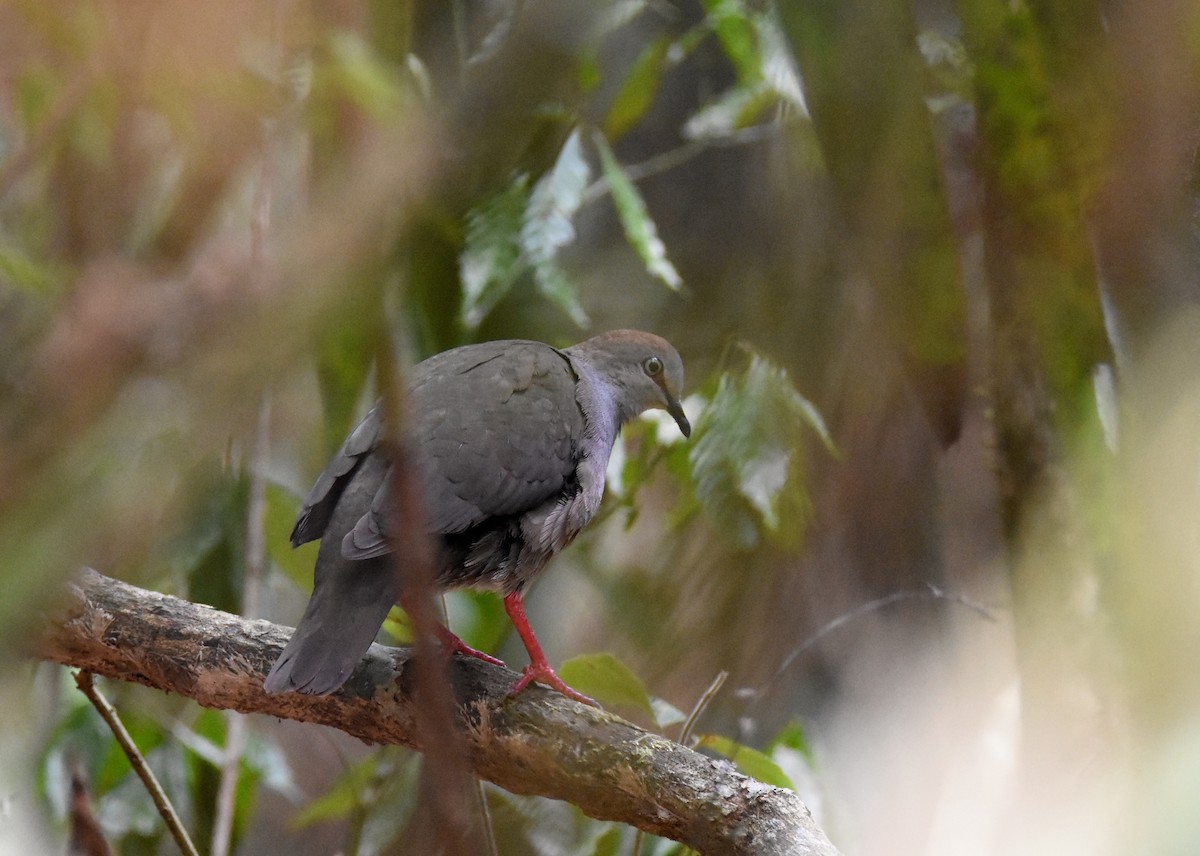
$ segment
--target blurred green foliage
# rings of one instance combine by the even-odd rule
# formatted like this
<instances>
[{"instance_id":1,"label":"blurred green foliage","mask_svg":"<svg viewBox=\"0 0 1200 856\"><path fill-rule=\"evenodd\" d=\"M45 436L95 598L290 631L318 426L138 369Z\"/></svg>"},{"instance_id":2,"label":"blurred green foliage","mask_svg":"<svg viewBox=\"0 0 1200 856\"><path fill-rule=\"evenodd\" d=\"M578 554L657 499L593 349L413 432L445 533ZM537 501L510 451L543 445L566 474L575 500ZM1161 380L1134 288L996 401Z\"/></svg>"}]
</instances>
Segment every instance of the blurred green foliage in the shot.
<instances>
[{"instance_id":1,"label":"blurred green foliage","mask_svg":"<svg viewBox=\"0 0 1200 856\"><path fill-rule=\"evenodd\" d=\"M17 98L2 130L5 149L28 159L6 164L0 270L4 305L40 304L44 337L98 253L120 252L167 273L237 222L252 264L266 265L274 228L301 213L305 200L350 177L355 152L372 133L455 114L459 87L437 47L450 19L402 4L375 4L366 27L332 13L270 24L252 10L233 13L246 35L238 45L210 43L223 27L213 20L165 39L159 28L191 19L174 7L142 25L100 4L84 3L58 14L26 4L11 11L23 28L25 54L13 57ZM649 8L635 2L623 11L595 9L572 24L575 82L564 90L532 88L523 112L510 117L516 134L509 154L490 153L446 171L410 220L395 198L382 209L394 229L373 252L340 260L310 345L296 350L314 368L324 414L321 447L331 449L346 434L370 390L374 356L390 330L412 330L418 353L479 335L505 302L528 301L526 286L577 328L590 324L569 260L584 209L607 196L631 251L650 277L679 292L684 285L639 188L611 146L652 115L665 75L713 38L736 72L728 91L712 93L702 135L716 140L758 118L779 95L765 80L760 37L771 18L735 3L715 3L686 27L651 36L629 64L613 64L604 52ZM192 455L179 468L186 491L139 547L111 554L159 585L227 611L242 609L252 528L260 528L268 577L304 589L310 584L316 544L293 550L287 541L300 499L285 478L269 475L257 489L253 475L267 466L226 426L207 438L149 420L145 433ZM744 541L746 526L795 545L803 495L800 436L762 427L762 419L812 417L783 372L754 357L746 377L716 383L716 404L735 408L737 419L711 415L699 421L700 449L735 451L751 443L764 467L781 454L789 460L786 493L714 452L689 457L684 446L637 425L620 502L635 513L639 488L655 480L655 460L669 454L683 509L704 510ZM124 853L152 852L161 846L161 829L115 745L75 694L69 692L40 763L43 792L63 823L69 755L83 763L107 833ZM212 819L228 719L175 707L144 714L137 690L118 693L131 731L203 844ZM402 829L413 804L413 757L390 749L353 762L325 794L295 815L294 825L350 820L349 852L375 852ZM678 724L684 714L649 693L631 669L609 653L568 660L562 674L599 698L662 728ZM493 62L503 99L506 63L531 32L509 12L456 20L460 68ZM263 786L298 798L287 763L268 738L254 737L241 759L233 835L239 839ZM447 598L453 625L472 643L493 649L509 631L495 597L458 591ZM131 376L162 377L177 372L130 328ZM574 815L577 837L597 853L615 852L629 836ZM540 836L537 802L491 793L500 810L529 816L515 827ZM398 612L385 627L395 638L406 638L405 618ZM249 521L253 490L263 491L261 520ZM156 301L168 288L151 284L143 300ZM321 220L313 220L308 240L321 240ZM187 330L174 347L196 347ZM88 437L87 413L74 430ZM90 358L105 371L103 348ZM56 186L67 196L47 201Z\"/></svg>"},{"instance_id":2,"label":"blurred green foliage","mask_svg":"<svg viewBox=\"0 0 1200 856\"><path fill-rule=\"evenodd\" d=\"M840 604L901 578L876 579L849 561L889 549L888 525L908 536L979 500L920 496L904 477L928 466L894 402L910 395L943 445L958 437L969 387L1010 356L1051 441L1027 462L1032 475L1061 470L1068 450L1084 449L1070 474L1088 504L1059 514L1088 516L1091 548L1115 564L1131 540L1149 550L1191 524L1161 510L1167 537L1137 514L1160 494L1145 488L1129 508L1096 425L1093 371L1113 357L1097 280L1127 281L1125 295L1171 291L1135 264L1116 264L1092 226L1106 209L1122 236L1160 207L1155 177L1114 162L1113 148L1141 149L1142 126L1120 129L1116 102L1163 104L1195 73L1195 24L1178 34L1192 66L1152 68L1151 85L1126 93L1108 21L1097 2L882 4L870 0L484 3L377 0L362 4L13 3L0 5L5 91L0 104L0 540L6 544L0 641L23 644L48 594L81 561L235 612L247 603L247 567L262 562L265 593L303 603L317 545L292 550L288 538L304 487L376 393L376 357L387 349L410 361L473 339L534 336L565 345L604 323L660 328L679 345L689 369L690 443L664 417L629 425L614 457L605 509L625 527L594 527L570 553L584 584L572 603L624 631L607 651L568 659L560 672L570 684L670 734L712 673L737 658L772 672L782 630L803 634L822 612L800 591ZM394 747L346 758L313 799L295 747L283 748L270 724L256 723L238 760L234 842L251 848L256 824L284 836L335 826L345 854L383 852L407 827L418 804L420 758ZM148 798L92 712L58 672L34 763L52 829L64 833L72 764L84 769L105 830L121 853L159 853L169 848ZM132 687L112 687L128 726L201 843L210 838L230 719ZM1129 578L1130 561L1103 576L1122 596L1079 597L1080 585L1045 599L1050 613L1085 599L1117 611L1131 668L1149 687L1137 712L1152 733L1178 650L1155 620L1187 605L1188 578L1160 589ZM587 819L572 807L484 788L501 853L621 853L634 848L634 831ZM754 747L732 740L729 708L707 721L699 745L769 783L795 785L792 763L820 771L806 726L784 698ZM451 592L445 601L452 625L472 645L492 652L513 641L502 606L490 593ZM820 500L834 508L835 572L809 583L800 557ZM1185 421L1169 388L1132 425L1145 438ZM864 679L849 668L796 690L804 705ZM1192 289L1188 255L1155 238L1149 255ZM1061 556L1012 576L1015 600L1028 581L1068 579ZM982 268L987 304L972 320L963 270ZM256 450L250 426L265 399L273 406L269 448ZM1016 445L1001 410L989 412L1000 462ZM1193 150L1194 129L1165 143L1146 129L1148 151ZM1195 473L1183 445L1176 461L1146 465L1153 474ZM1025 493L1013 500L1013 521L1041 516ZM1105 200L1124 168L1138 194ZM396 640L411 635L398 610L384 628ZM1183 345L1152 366L1191 366ZM673 842L645 841L640 853L682 853ZM877 559L889 567L911 557L898 548ZM663 191L688 174L689 194Z\"/></svg>"},{"instance_id":3,"label":"blurred green foliage","mask_svg":"<svg viewBox=\"0 0 1200 856\"><path fill-rule=\"evenodd\" d=\"M806 432L814 432L830 452L834 451L833 440L815 406L796 391L785 370L751 351L746 368L738 374L723 374L697 425L688 456L695 503L744 549L751 549L766 540L784 548L798 545L810 507L805 478Z\"/></svg>"},{"instance_id":4,"label":"blurred green foliage","mask_svg":"<svg viewBox=\"0 0 1200 856\"><path fill-rule=\"evenodd\" d=\"M38 786L56 823L66 823L69 813L70 778L76 765L85 772L99 819L107 835L121 853L157 853L172 846L152 800L102 720L82 696L69 691L64 694L64 709L50 735L39 763ZM207 849L205 836L210 829L217 771L223 763L228 718L219 712L161 704L140 688L108 685L102 688L120 703L123 724L202 848ZM238 762L239 778L235 802L235 831L239 834L246 823L252 822L260 788L268 788L295 800L300 796L289 763L271 737L252 733ZM69 676L64 669L56 677L66 689L74 690Z\"/></svg>"}]
</instances>

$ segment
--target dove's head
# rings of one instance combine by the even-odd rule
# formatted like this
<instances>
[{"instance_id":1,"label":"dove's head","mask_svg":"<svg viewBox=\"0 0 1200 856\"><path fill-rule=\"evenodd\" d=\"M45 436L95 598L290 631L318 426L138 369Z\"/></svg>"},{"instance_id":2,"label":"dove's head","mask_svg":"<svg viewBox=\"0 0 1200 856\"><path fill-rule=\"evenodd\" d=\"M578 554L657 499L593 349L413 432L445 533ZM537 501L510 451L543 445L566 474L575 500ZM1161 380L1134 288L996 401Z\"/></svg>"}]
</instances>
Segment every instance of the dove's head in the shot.
<instances>
[{"instance_id":1,"label":"dove's head","mask_svg":"<svg viewBox=\"0 0 1200 856\"><path fill-rule=\"evenodd\" d=\"M658 335L635 330L616 330L600 334L570 348L597 371L614 396L619 421L623 423L648 409L664 409L672 416L685 437L690 435L691 427L680 403L684 378L681 358L673 346Z\"/></svg>"}]
</instances>

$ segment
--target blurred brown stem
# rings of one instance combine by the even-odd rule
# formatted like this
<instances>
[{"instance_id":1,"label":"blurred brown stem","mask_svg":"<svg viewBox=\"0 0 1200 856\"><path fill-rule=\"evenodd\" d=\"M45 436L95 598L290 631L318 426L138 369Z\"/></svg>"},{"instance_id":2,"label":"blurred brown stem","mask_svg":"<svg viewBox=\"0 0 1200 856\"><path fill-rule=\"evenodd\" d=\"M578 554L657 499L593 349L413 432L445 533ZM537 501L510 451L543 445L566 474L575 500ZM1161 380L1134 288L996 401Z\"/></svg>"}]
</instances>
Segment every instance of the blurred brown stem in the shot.
<instances>
[{"instance_id":1,"label":"blurred brown stem","mask_svg":"<svg viewBox=\"0 0 1200 856\"><path fill-rule=\"evenodd\" d=\"M423 495L417 467L404 433L407 403L386 335L380 335L376 358L384 418L389 438L391 467L388 476L392 500L388 511L389 539L399 591L403 591L404 607L415 628L414 662L416 723L426 756L421 772L420 802L400 852L437 852L452 856L473 856L484 851L476 817L473 787L467 762L465 741L454 727L454 698L448 675L448 659L437 638L438 615L434 597L434 548L428 536Z\"/></svg>"},{"instance_id":2,"label":"blurred brown stem","mask_svg":"<svg viewBox=\"0 0 1200 856\"><path fill-rule=\"evenodd\" d=\"M63 128L79 108L98 76L98 70L88 65L71 81L49 110L46 116L21 149L5 159L0 169L0 199L4 198L28 171L52 146L53 141L60 136Z\"/></svg>"},{"instance_id":3,"label":"blurred brown stem","mask_svg":"<svg viewBox=\"0 0 1200 856\"><path fill-rule=\"evenodd\" d=\"M80 760L76 758L70 761L71 783L70 838L67 849L68 856L112 856L112 852L94 811L87 778Z\"/></svg>"}]
</instances>

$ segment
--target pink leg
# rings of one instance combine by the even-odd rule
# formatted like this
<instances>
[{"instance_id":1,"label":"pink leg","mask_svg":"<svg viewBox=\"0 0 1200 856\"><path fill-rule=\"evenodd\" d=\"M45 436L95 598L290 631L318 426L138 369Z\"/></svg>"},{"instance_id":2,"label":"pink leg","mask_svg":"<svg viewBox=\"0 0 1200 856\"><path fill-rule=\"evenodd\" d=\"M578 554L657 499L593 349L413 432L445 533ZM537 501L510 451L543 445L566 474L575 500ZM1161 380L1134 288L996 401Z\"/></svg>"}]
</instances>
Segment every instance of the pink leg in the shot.
<instances>
[{"instance_id":1,"label":"pink leg","mask_svg":"<svg viewBox=\"0 0 1200 856\"><path fill-rule=\"evenodd\" d=\"M571 688L563 682L549 664L528 620L525 612L522 595L518 593L510 593L503 598L505 609L529 654L530 662L511 691L510 696L518 693L534 681L544 684L573 699L595 707L600 707L594 700Z\"/></svg>"},{"instance_id":2,"label":"pink leg","mask_svg":"<svg viewBox=\"0 0 1200 856\"><path fill-rule=\"evenodd\" d=\"M502 667L506 667L505 663L501 660L471 647L464 642L444 625L437 621L436 626L438 637L450 658L456 653L475 658L488 663ZM402 596L400 606L405 607L404 599Z\"/></svg>"},{"instance_id":3,"label":"pink leg","mask_svg":"<svg viewBox=\"0 0 1200 856\"><path fill-rule=\"evenodd\" d=\"M501 660L471 647L464 642L455 634L439 622L436 626L439 638L450 657L457 653L476 658L493 665L506 667L505 663Z\"/></svg>"}]
</instances>

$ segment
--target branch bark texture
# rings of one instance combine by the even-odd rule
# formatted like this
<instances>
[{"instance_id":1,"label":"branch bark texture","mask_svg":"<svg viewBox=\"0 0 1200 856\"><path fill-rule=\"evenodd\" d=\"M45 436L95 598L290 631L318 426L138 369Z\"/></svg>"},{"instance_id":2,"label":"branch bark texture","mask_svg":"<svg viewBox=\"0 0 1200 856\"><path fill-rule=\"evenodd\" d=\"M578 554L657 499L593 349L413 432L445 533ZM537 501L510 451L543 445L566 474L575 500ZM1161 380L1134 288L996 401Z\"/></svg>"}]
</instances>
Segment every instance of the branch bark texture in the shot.
<instances>
[{"instance_id":1,"label":"branch bark texture","mask_svg":"<svg viewBox=\"0 0 1200 856\"><path fill-rule=\"evenodd\" d=\"M572 802L592 817L623 822L684 843L704 854L838 856L797 795L739 774L728 762L711 759L614 716L538 687L507 698L516 674L471 658L456 657L450 670L458 717L474 774L515 793L540 795ZM409 649L374 646L343 688L333 696L269 695L262 690L264 675L288 638L289 629L261 620L248 620L200 605L138 588L86 569L68 586L68 594L35 651L42 659L186 696L206 707L270 715L330 726L372 743L390 743L422 750L412 695L413 673Z\"/></svg>"}]
</instances>

